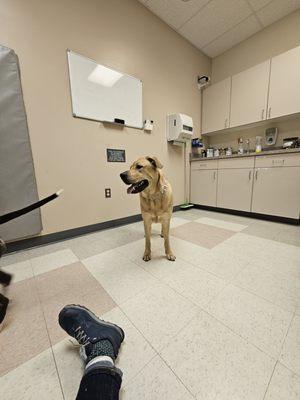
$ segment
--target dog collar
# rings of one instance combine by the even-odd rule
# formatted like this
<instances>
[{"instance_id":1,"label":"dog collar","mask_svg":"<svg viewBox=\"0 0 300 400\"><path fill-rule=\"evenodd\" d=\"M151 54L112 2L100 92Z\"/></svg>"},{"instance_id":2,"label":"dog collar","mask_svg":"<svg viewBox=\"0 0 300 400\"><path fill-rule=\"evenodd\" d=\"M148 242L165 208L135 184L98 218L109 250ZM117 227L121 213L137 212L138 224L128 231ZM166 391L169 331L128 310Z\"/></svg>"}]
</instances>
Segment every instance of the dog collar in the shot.
<instances>
[{"instance_id":1,"label":"dog collar","mask_svg":"<svg viewBox=\"0 0 300 400\"><path fill-rule=\"evenodd\" d=\"M162 185L159 192L154 195L150 195L148 198L151 200L155 200L164 195L167 189L167 185Z\"/></svg>"}]
</instances>

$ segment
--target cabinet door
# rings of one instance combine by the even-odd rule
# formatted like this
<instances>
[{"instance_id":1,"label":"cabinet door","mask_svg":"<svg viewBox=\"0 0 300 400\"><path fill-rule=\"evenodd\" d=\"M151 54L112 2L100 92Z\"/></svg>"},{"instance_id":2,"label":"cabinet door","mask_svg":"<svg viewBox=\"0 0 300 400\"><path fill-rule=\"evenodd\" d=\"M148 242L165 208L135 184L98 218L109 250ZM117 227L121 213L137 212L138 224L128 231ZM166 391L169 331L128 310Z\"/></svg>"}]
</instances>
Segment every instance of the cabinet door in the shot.
<instances>
[{"instance_id":1,"label":"cabinet door","mask_svg":"<svg viewBox=\"0 0 300 400\"><path fill-rule=\"evenodd\" d=\"M207 133L212 132L223 129L229 127L230 98L231 82L231 78L227 78L227 79L212 85L207 88L203 91L202 123L202 133Z\"/></svg>"},{"instance_id":2,"label":"cabinet door","mask_svg":"<svg viewBox=\"0 0 300 400\"><path fill-rule=\"evenodd\" d=\"M248 124L266 119L270 68L270 60L268 60L236 75L232 76L231 103L230 126L233 127Z\"/></svg>"},{"instance_id":3,"label":"cabinet door","mask_svg":"<svg viewBox=\"0 0 300 400\"><path fill-rule=\"evenodd\" d=\"M271 63L270 88L269 91L268 118L273 118L300 112L300 89L299 91L300 83L300 46L289 51L272 58Z\"/></svg>"},{"instance_id":4,"label":"cabinet door","mask_svg":"<svg viewBox=\"0 0 300 400\"><path fill-rule=\"evenodd\" d=\"M218 170L217 207L246 211L250 211L251 207L251 200L252 190L253 176L254 170L249 168L250 169L222 169Z\"/></svg>"},{"instance_id":5,"label":"cabinet door","mask_svg":"<svg viewBox=\"0 0 300 400\"><path fill-rule=\"evenodd\" d=\"M211 206L216 206L217 177L217 170L191 170L191 202L195 204Z\"/></svg>"},{"instance_id":6,"label":"cabinet door","mask_svg":"<svg viewBox=\"0 0 300 400\"><path fill-rule=\"evenodd\" d=\"M273 168L259 168L255 170L255 175L254 179L252 205L252 211L258 213L280 216L294 218L298 219L300 214L300 167L275 167Z\"/></svg>"}]
</instances>

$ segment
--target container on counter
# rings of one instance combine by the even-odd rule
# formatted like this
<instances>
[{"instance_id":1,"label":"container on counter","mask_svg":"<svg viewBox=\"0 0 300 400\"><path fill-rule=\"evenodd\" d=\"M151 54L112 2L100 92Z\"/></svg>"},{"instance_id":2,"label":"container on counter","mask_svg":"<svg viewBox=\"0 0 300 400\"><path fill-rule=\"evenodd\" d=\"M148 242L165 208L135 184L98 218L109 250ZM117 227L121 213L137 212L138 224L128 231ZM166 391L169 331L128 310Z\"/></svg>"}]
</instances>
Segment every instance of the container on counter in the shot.
<instances>
[{"instance_id":1,"label":"container on counter","mask_svg":"<svg viewBox=\"0 0 300 400\"><path fill-rule=\"evenodd\" d=\"M208 148L207 151L207 158L210 158L214 156L214 149L212 148Z\"/></svg>"},{"instance_id":2,"label":"container on counter","mask_svg":"<svg viewBox=\"0 0 300 400\"><path fill-rule=\"evenodd\" d=\"M225 150L226 154L225 152L226 156L232 156L232 148L230 147L226 148Z\"/></svg>"},{"instance_id":3,"label":"container on counter","mask_svg":"<svg viewBox=\"0 0 300 400\"><path fill-rule=\"evenodd\" d=\"M250 139L246 139L246 143L245 150L246 154L250 154Z\"/></svg>"},{"instance_id":4,"label":"container on counter","mask_svg":"<svg viewBox=\"0 0 300 400\"><path fill-rule=\"evenodd\" d=\"M214 149L214 157L219 157L220 153L219 154L219 149Z\"/></svg>"},{"instance_id":5,"label":"container on counter","mask_svg":"<svg viewBox=\"0 0 300 400\"><path fill-rule=\"evenodd\" d=\"M255 147L255 151L256 153L260 153L262 150L262 137L260 136L256 136Z\"/></svg>"},{"instance_id":6,"label":"container on counter","mask_svg":"<svg viewBox=\"0 0 300 400\"><path fill-rule=\"evenodd\" d=\"M244 138L238 138L238 154L240 155L244 154L243 139Z\"/></svg>"}]
</instances>

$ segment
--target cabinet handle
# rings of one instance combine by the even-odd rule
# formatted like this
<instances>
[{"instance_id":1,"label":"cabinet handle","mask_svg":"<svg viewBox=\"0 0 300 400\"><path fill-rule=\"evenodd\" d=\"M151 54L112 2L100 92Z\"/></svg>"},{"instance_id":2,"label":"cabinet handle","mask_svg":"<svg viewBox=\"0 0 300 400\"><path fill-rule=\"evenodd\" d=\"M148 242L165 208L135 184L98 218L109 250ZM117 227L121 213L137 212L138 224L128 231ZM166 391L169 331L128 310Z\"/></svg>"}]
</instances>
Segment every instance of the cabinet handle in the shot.
<instances>
[{"instance_id":1,"label":"cabinet handle","mask_svg":"<svg viewBox=\"0 0 300 400\"><path fill-rule=\"evenodd\" d=\"M268 114L268 118L272 117L271 116L271 107L269 107Z\"/></svg>"},{"instance_id":2,"label":"cabinet handle","mask_svg":"<svg viewBox=\"0 0 300 400\"><path fill-rule=\"evenodd\" d=\"M258 170L256 170L255 174L255 178L257 181L258 175Z\"/></svg>"},{"instance_id":3,"label":"cabinet handle","mask_svg":"<svg viewBox=\"0 0 300 400\"><path fill-rule=\"evenodd\" d=\"M264 114L265 110L263 108L262 110L261 117L262 121L264 118Z\"/></svg>"},{"instance_id":4,"label":"cabinet handle","mask_svg":"<svg viewBox=\"0 0 300 400\"><path fill-rule=\"evenodd\" d=\"M249 171L249 180L251 180L251 172L253 171Z\"/></svg>"},{"instance_id":5,"label":"cabinet handle","mask_svg":"<svg viewBox=\"0 0 300 400\"><path fill-rule=\"evenodd\" d=\"M216 180L216 171L214 171L214 180Z\"/></svg>"},{"instance_id":6,"label":"cabinet handle","mask_svg":"<svg viewBox=\"0 0 300 400\"><path fill-rule=\"evenodd\" d=\"M225 125L224 123L225 128L227 128L228 119L226 117L225 121Z\"/></svg>"}]
</instances>

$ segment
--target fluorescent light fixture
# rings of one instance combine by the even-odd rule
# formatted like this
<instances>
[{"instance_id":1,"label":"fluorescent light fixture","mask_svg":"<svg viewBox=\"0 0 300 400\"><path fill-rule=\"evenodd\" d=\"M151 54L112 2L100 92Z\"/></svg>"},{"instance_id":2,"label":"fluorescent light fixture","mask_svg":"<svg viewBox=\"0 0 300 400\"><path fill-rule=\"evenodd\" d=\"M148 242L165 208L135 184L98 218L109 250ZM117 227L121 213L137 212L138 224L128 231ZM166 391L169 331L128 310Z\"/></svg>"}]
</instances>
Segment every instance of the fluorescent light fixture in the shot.
<instances>
[{"instance_id":1,"label":"fluorescent light fixture","mask_svg":"<svg viewBox=\"0 0 300 400\"><path fill-rule=\"evenodd\" d=\"M102 86L111 87L116 84L116 82L124 75L121 73L113 70L101 65L97 65L97 66L88 77L88 81L102 85Z\"/></svg>"}]
</instances>

